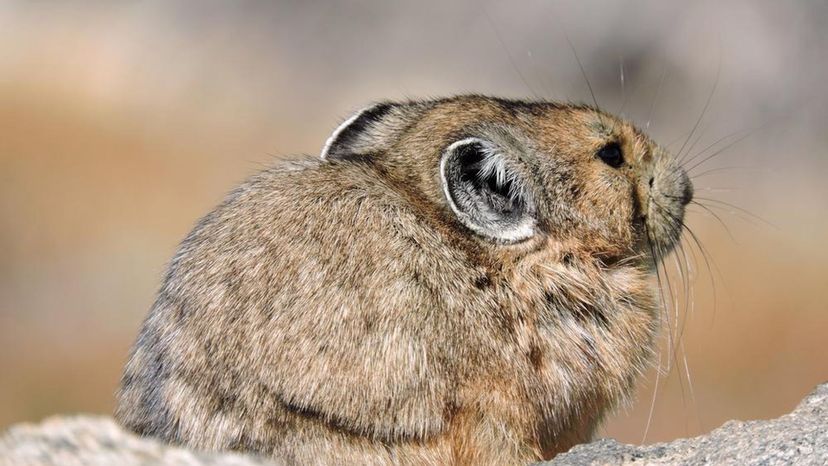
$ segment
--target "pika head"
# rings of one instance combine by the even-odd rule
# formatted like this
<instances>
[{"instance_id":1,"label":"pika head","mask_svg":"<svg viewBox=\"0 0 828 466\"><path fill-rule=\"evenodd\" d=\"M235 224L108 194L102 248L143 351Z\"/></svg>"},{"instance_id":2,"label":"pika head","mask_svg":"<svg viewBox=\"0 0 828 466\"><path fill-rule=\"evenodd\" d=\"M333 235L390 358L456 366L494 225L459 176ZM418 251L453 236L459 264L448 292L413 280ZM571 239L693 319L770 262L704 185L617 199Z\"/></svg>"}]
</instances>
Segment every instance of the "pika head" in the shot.
<instances>
[{"instance_id":1,"label":"pika head","mask_svg":"<svg viewBox=\"0 0 828 466\"><path fill-rule=\"evenodd\" d=\"M268 454L290 464L520 464L547 458L589 439L606 413L630 392L633 380L647 366L659 320L651 277L657 260L672 249L681 234L685 207L693 195L689 178L672 157L631 124L589 106L506 100L480 96L461 96L436 100L377 104L351 117L330 136L320 157L283 162L252 177L198 223L174 256L156 301L145 322L124 372L116 416L136 432L207 449L233 449Z\"/></svg>"}]
</instances>

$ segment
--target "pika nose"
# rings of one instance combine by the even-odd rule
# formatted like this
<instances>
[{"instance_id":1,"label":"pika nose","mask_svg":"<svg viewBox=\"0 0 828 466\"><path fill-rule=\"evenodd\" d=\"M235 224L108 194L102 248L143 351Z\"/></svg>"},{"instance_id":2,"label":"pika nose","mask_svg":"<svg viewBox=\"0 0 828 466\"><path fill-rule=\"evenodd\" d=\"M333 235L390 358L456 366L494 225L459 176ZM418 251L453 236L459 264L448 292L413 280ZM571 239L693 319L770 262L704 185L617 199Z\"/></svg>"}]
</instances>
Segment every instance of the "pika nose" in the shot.
<instances>
[{"instance_id":1,"label":"pika nose","mask_svg":"<svg viewBox=\"0 0 828 466\"><path fill-rule=\"evenodd\" d=\"M683 205L687 205L692 201L694 193L693 187L692 183L688 180L685 181L683 191L681 199Z\"/></svg>"}]
</instances>

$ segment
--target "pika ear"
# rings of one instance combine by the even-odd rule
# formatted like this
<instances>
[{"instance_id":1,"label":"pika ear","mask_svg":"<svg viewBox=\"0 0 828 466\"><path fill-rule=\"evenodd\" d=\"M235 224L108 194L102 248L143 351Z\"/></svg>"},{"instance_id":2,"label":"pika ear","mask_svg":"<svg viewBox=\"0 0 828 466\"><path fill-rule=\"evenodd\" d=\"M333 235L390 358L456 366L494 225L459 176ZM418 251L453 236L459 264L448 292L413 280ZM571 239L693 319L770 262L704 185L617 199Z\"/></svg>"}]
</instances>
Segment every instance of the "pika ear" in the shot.
<instances>
[{"instance_id":1,"label":"pika ear","mask_svg":"<svg viewBox=\"0 0 828 466\"><path fill-rule=\"evenodd\" d=\"M375 104L360 111L348 118L338 127L334 131L327 140L319 156L324 160L342 158L346 156L374 154L387 149L400 134L411 122L419 109L416 104L406 104L387 102Z\"/></svg>"},{"instance_id":2,"label":"pika ear","mask_svg":"<svg viewBox=\"0 0 828 466\"><path fill-rule=\"evenodd\" d=\"M441 182L450 208L464 225L482 236L502 242L515 242L528 238L534 234L536 222L535 204L526 180L493 143L479 138L468 138L453 143L444 151L440 166Z\"/></svg>"}]
</instances>

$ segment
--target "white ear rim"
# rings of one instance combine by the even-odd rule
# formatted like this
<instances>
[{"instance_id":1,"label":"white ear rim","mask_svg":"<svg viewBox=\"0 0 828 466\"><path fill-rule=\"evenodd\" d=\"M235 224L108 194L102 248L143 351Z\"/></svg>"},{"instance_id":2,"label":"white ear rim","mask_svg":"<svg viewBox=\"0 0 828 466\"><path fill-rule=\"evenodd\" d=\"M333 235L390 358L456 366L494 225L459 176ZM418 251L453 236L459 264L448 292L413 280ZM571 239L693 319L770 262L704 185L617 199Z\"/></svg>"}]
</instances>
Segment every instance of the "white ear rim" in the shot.
<instances>
[{"instance_id":1,"label":"white ear rim","mask_svg":"<svg viewBox=\"0 0 828 466\"><path fill-rule=\"evenodd\" d=\"M458 147L474 143L480 144L491 151L491 159L487 161L487 170L497 170L496 174L505 173L505 168L497 167L488 164L502 164L503 160L501 156L490 142L479 138L469 137L455 142L448 146L444 151L440 161L440 173L441 183L445 197L451 209L464 225L482 236L508 242L516 242L524 240L534 235L535 231L535 219L528 219L514 228L504 231L502 235L496 237L473 221L468 214L460 210L454 201L449 188L449 184L446 175L446 164L449 156L453 154Z\"/></svg>"},{"instance_id":2,"label":"white ear rim","mask_svg":"<svg viewBox=\"0 0 828 466\"><path fill-rule=\"evenodd\" d=\"M332 145L343 131L367 111L374 107L365 107L348 118L335 129L327 139L320 154L321 160L326 160Z\"/></svg>"}]
</instances>

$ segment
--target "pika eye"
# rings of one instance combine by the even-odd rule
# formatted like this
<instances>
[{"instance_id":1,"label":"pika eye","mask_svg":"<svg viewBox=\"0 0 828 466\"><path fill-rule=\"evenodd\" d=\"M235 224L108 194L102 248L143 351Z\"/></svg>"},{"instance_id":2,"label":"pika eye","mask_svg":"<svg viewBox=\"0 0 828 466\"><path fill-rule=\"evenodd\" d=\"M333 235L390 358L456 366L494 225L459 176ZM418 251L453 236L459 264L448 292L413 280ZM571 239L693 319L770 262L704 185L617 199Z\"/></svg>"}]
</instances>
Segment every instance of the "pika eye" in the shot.
<instances>
[{"instance_id":1,"label":"pika eye","mask_svg":"<svg viewBox=\"0 0 828 466\"><path fill-rule=\"evenodd\" d=\"M599 149L596 155L605 163L614 168L620 167L624 163L622 152L620 146L616 143L612 142Z\"/></svg>"}]
</instances>

